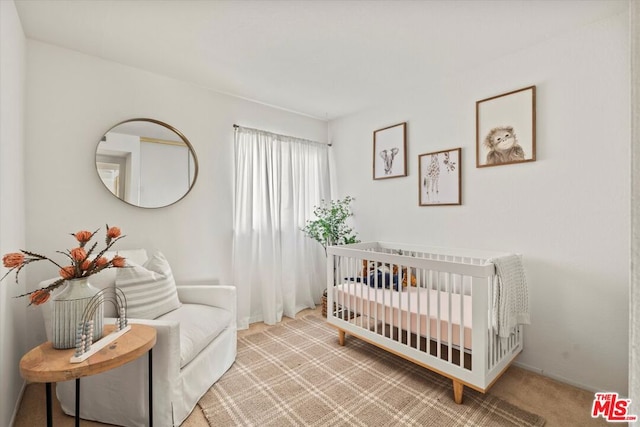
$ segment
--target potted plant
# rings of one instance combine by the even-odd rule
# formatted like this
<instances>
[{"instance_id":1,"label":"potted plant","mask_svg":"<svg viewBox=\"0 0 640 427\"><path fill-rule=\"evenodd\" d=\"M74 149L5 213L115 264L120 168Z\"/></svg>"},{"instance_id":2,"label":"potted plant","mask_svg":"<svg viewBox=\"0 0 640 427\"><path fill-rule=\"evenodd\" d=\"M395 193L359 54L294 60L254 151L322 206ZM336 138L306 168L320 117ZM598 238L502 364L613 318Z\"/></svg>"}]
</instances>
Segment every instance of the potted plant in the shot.
<instances>
[{"instance_id":1,"label":"potted plant","mask_svg":"<svg viewBox=\"0 0 640 427\"><path fill-rule=\"evenodd\" d=\"M323 200L321 205L314 207L315 220L308 220L305 226L302 230L307 236L319 242L322 246L326 254L327 247L333 245L338 245L354 243L358 243L355 231L346 223L348 218L353 216L350 206L351 201L356 200L350 196L346 196L344 199L333 200L328 204Z\"/></svg>"},{"instance_id":2,"label":"potted plant","mask_svg":"<svg viewBox=\"0 0 640 427\"><path fill-rule=\"evenodd\" d=\"M348 218L354 215L351 211L350 203L355 199L347 195L344 199L332 200L329 204L323 200L321 206L315 206L313 212L316 218L313 220L308 220L305 226L302 230L307 236L315 240L321 244L327 256L327 246L358 243L357 234L347 223ZM326 318L327 302L327 290L325 289L322 296L322 314Z\"/></svg>"}]
</instances>

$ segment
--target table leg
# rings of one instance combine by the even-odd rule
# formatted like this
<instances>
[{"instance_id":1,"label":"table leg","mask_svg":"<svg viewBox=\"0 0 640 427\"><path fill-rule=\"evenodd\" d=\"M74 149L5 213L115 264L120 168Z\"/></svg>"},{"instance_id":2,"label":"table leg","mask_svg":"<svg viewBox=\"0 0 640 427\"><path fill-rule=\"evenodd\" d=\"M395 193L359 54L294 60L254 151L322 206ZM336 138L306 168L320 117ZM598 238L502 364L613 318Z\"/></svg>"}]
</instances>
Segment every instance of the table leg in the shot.
<instances>
[{"instance_id":1,"label":"table leg","mask_svg":"<svg viewBox=\"0 0 640 427\"><path fill-rule=\"evenodd\" d=\"M47 427L51 427L53 426L52 415L52 402L51 387L51 383L47 382L45 386L46 390L46 405L47 423Z\"/></svg>"},{"instance_id":2,"label":"table leg","mask_svg":"<svg viewBox=\"0 0 640 427\"><path fill-rule=\"evenodd\" d=\"M149 427L153 427L153 404L152 381L152 347L148 353L148 383L149 391L148 395L149 403L148 401L149 419Z\"/></svg>"},{"instance_id":3,"label":"table leg","mask_svg":"<svg viewBox=\"0 0 640 427\"><path fill-rule=\"evenodd\" d=\"M75 383L76 398L75 407L75 427L80 427L80 397L81 399L80 390L80 378L76 378Z\"/></svg>"}]
</instances>

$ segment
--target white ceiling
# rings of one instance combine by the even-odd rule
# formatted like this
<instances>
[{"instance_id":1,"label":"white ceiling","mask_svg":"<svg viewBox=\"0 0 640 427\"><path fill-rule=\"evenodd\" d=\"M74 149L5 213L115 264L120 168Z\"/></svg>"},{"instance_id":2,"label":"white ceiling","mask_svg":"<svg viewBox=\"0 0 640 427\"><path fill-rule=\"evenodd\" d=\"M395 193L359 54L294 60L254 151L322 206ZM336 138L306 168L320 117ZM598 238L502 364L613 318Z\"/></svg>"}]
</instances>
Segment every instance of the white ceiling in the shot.
<instances>
[{"instance_id":1,"label":"white ceiling","mask_svg":"<svg viewBox=\"0 0 640 427\"><path fill-rule=\"evenodd\" d=\"M506 55L628 9L628 0L551 0L347 1L254 1L238 0L228 1L70 0L14 0L27 37L196 84L210 89L323 119L333 119L380 103L394 93L410 90L419 83Z\"/></svg>"}]
</instances>

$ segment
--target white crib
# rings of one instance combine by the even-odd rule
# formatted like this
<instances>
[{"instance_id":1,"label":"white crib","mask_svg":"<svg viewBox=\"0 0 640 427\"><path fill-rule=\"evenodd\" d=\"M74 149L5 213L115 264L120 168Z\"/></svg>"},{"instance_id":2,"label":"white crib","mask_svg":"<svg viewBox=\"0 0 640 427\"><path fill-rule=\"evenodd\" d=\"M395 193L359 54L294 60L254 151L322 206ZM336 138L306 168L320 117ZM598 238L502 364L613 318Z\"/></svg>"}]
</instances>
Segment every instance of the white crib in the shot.
<instances>
[{"instance_id":1,"label":"white crib","mask_svg":"<svg viewBox=\"0 0 640 427\"><path fill-rule=\"evenodd\" d=\"M523 326L518 326L507 340L496 335L496 311L495 292L498 282L495 266L486 260L506 254L482 251L457 250L375 242L329 247L327 270L328 281L327 304L327 322L338 329L339 344L344 346L346 333L355 336L453 380L453 392L455 403L462 404L464 385L483 393L487 391L523 349Z\"/></svg>"}]
</instances>

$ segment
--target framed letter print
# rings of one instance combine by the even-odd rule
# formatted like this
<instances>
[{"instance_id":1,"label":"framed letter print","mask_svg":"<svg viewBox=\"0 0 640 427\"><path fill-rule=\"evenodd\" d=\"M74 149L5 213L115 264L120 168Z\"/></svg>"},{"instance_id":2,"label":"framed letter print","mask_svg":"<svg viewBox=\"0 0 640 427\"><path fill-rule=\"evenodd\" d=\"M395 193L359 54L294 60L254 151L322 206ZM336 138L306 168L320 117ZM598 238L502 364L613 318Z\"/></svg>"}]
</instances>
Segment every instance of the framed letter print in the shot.
<instances>
[{"instance_id":1,"label":"framed letter print","mask_svg":"<svg viewBox=\"0 0 640 427\"><path fill-rule=\"evenodd\" d=\"M534 161L536 157L535 124L536 107L535 86L525 88L482 100L476 102L476 167L486 167Z\"/></svg>"},{"instance_id":2,"label":"framed letter print","mask_svg":"<svg viewBox=\"0 0 640 427\"><path fill-rule=\"evenodd\" d=\"M442 151L423 154L419 155L419 206L434 206L457 205L461 205L461 148L456 148Z\"/></svg>"},{"instance_id":3,"label":"framed letter print","mask_svg":"<svg viewBox=\"0 0 640 427\"><path fill-rule=\"evenodd\" d=\"M406 158L406 122L374 131L373 136L373 180L400 177L407 175Z\"/></svg>"}]
</instances>

